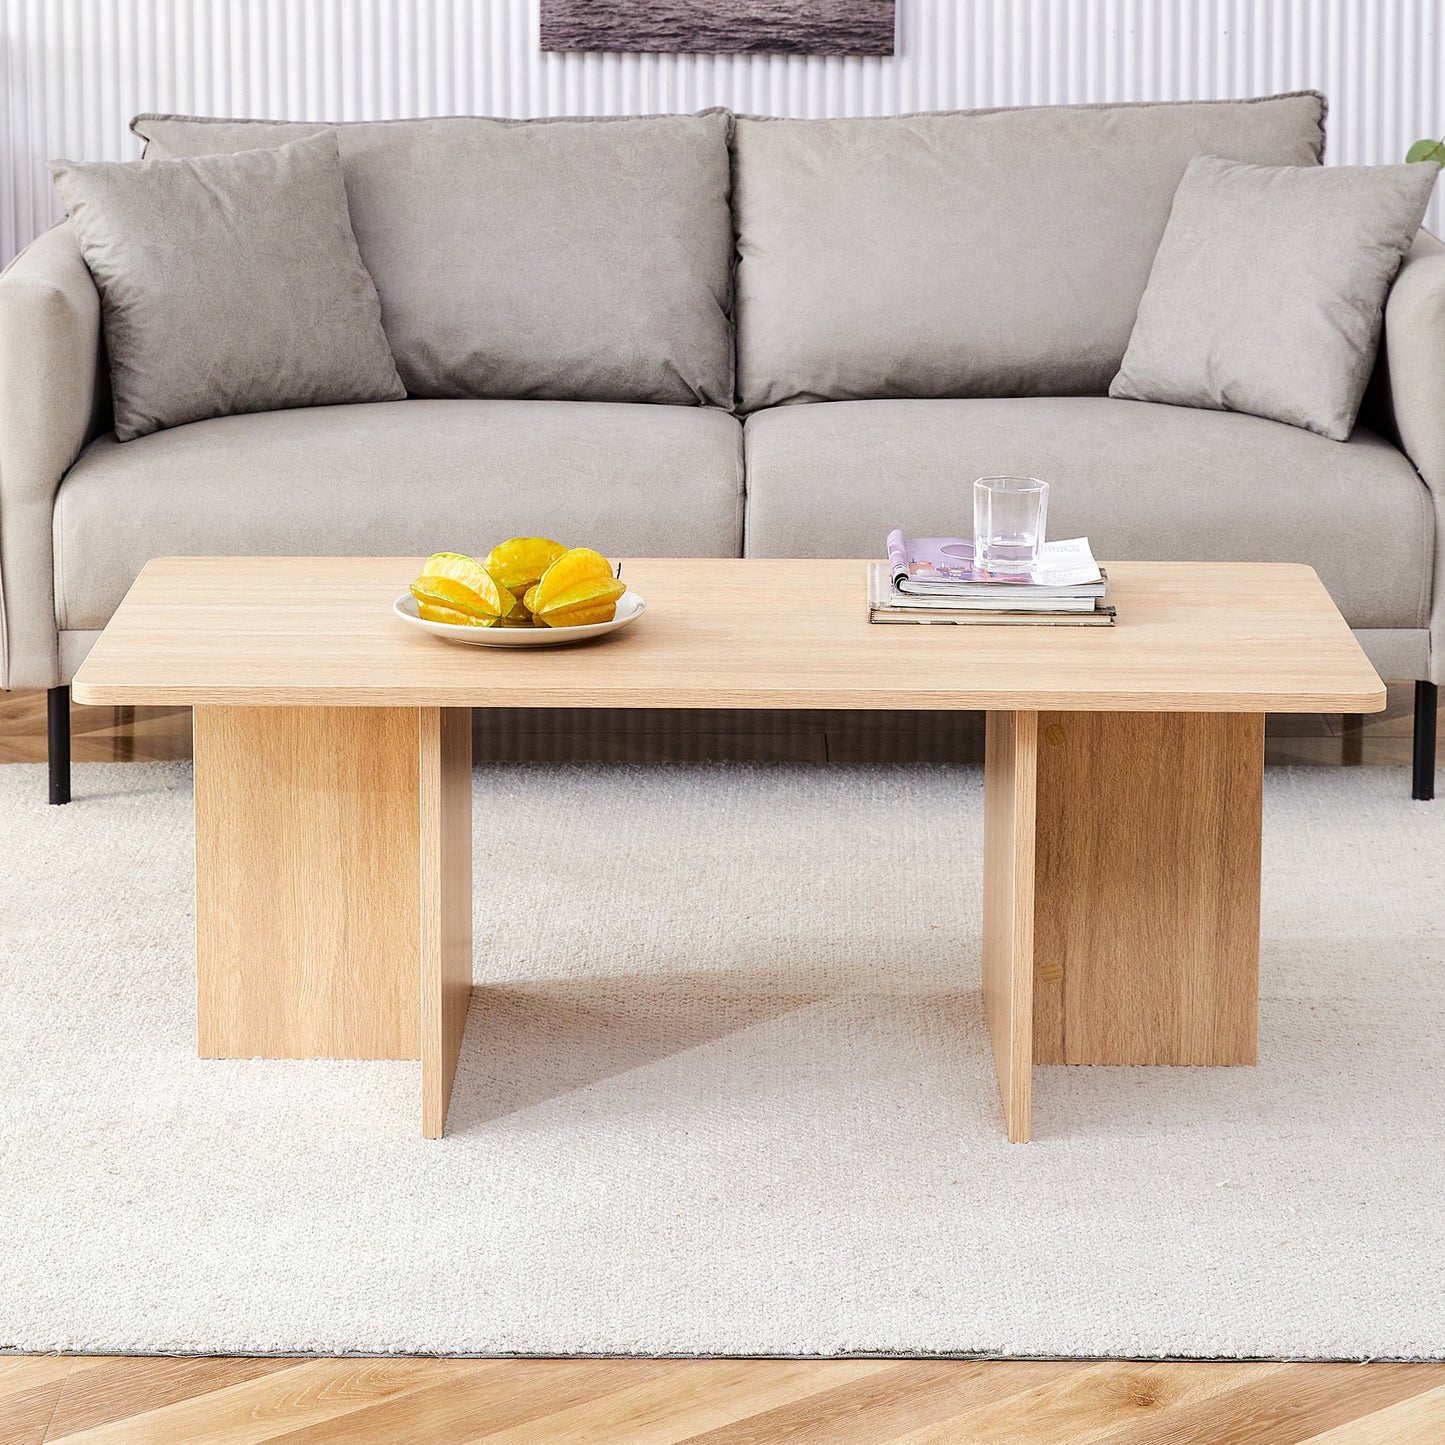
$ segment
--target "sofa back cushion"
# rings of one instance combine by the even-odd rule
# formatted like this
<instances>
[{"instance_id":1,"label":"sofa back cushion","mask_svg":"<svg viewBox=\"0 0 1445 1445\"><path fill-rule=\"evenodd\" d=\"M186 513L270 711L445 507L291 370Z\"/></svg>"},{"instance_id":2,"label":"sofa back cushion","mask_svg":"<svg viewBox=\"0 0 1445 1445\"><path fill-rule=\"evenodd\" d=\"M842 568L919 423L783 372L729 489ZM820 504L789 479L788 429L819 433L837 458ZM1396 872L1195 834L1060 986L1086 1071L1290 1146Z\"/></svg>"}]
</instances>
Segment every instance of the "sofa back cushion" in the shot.
<instances>
[{"instance_id":1,"label":"sofa back cushion","mask_svg":"<svg viewBox=\"0 0 1445 1445\"><path fill-rule=\"evenodd\" d=\"M380 293L383 325L407 391L421 397L534 398L731 405L733 394L728 114L715 112L689 116L515 122L466 117L341 124L335 127L357 245ZM131 125L146 142L146 157L186 157L272 147L329 128L320 124L141 115Z\"/></svg>"},{"instance_id":2,"label":"sofa back cushion","mask_svg":"<svg viewBox=\"0 0 1445 1445\"><path fill-rule=\"evenodd\" d=\"M1123 356L1176 188L1190 159L1202 152L1267 165L1315 165L1322 159L1325 101L1316 93L1300 93L1245 101L1059 107L824 120L736 119L733 141L739 395L746 410L792 401L911 397L1105 394Z\"/></svg>"}]
</instances>

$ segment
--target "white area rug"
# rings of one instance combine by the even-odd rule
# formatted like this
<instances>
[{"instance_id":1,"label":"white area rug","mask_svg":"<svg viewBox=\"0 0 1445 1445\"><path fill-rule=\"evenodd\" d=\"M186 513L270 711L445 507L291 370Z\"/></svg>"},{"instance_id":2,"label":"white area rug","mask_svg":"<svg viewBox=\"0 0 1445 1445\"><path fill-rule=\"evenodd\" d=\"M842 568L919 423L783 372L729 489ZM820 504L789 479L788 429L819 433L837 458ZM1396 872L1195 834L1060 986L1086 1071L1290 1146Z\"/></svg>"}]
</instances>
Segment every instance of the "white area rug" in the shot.
<instances>
[{"instance_id":1,"label":"white area rug","mask_svg":"<svg viewBox=\"0 0 1445 1445\"><path fill-rule=\"evenodd\" d=\"M1271 772L1267 783L1261 1064L1256 1070L1044 1068L1035 1072L1034 1144L1005 1143L977 985L982 782L974 770L723 767L488 768L476 774L478 982L446 1140L418 1138L418 1064L200 1061L194 1055L189 770L172 765L78 767L74 805L48 809L41 768L0 767L0 1242L0 1349L126 1352L792 1353L885 1352L1159 1356L1440 1357L1445 1351L1445 804L1412 803L1399 770Z\"/></svg>"}]
</instances>

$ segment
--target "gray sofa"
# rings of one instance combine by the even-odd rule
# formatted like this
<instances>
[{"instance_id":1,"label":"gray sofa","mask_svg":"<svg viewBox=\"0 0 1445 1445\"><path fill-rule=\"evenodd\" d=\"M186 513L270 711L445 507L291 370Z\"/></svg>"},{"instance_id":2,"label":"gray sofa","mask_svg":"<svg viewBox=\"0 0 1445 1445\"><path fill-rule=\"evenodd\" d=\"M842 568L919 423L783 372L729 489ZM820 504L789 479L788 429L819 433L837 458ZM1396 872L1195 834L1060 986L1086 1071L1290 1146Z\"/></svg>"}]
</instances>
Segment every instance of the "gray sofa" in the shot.
<instances>
[{"instance_id":1,"label":"gray sofa","mask_svg":"<svg viewBox=\"0 0 1445 1445\"><path fill-rule=\"evenodd\" d=\"M438 548L479 549L518 531L579 538L615 555L875 556L889 526L944 532L967 528L968 482L979 473L1027 473L1052 480L1051 533L1089 535L1104 558L1290 560L1314 565L1382 676L1417 682L1417 714L1432 713L1445 646L1445 245L1422 232L1388 297L1381 357L1360 424L1345 443L1253 416L1108 399L1181 171L1197 152L1268 164L1317 165L1323 150L1324 100L1307 93L1240 102L1057 108L832 121L791 121L727 116L502 122L463 118L338 126L351 216L408 400L220 417L120 443L109 430L99 296L67 224L40 236L0 277L0 682L7 688L63 688L147 558L171 554L423 554ZM148 156L196 155L277 144L324 128L306 124L138 117ZM1416 796L1433 788L1433 730L1417 729Z\"/></svg>"}]
</instances>

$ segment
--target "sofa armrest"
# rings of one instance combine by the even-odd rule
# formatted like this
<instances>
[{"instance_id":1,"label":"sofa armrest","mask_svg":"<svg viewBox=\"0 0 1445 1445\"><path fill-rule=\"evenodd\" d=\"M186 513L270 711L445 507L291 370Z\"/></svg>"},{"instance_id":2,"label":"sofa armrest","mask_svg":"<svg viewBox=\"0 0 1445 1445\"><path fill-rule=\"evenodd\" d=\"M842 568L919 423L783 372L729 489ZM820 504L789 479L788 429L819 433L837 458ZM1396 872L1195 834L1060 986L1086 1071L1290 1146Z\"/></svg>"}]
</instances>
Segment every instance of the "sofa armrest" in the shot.
<instances>
[{"instance_id":1,"label":"sofa armrest","mask_svg":"<svg viewBox=\"0 0 1445 1445\"><path fill-rule=\"evenodd\" d=\"M109 402L101 343L100 299L71 227L63 223L39 237L0 274L0 687L50 687L59 680L52 547L53 503L58 484L83 447L107 425Z\"/></svg>"},{"instance_id":2,"label":"sofa armrest","mask_svg":"<svg viewBox=\"0 0 1445 1445\"><path fill-rule=\"evenodd\" d=\"M1387 299L1382 347L1387 399L1396 437L1434 497L1435 544L1432 599L1429 680L1440 682L1445 671L1445 243L1422 229L1405 258Z\"/></svg>"}]
</instances>

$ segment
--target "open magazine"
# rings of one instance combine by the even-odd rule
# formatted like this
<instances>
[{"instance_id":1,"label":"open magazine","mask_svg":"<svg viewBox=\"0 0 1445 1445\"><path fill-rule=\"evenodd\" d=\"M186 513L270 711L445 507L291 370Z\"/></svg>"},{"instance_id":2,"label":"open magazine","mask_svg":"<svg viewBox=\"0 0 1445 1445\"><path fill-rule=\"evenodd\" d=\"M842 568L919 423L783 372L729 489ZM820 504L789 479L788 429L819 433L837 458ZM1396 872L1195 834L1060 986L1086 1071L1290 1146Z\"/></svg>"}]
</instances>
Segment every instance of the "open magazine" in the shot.
<instances>
[{"instance_id":1,"label":"open magazine","mask_svg":"<svg viewBox=\"0 0 1445 1445\"><path fill-rule=\"evenodd\" d=\"M1037 565L1028 574L995 574L976 565L972 540L956 538L906 538L899 528L887 535L888 563L895 589L905 594L994 595L999 587L1026 587L1037 597L1053 593L1075 597L1102 596L1105 579L1093 556L1087 537L1043 543Z\"/></svg>"}]
</instances>

